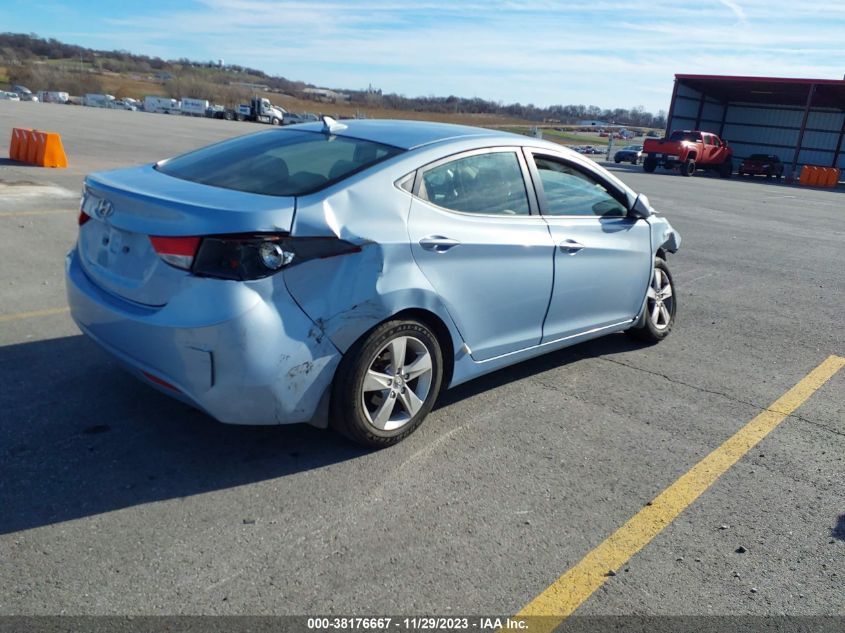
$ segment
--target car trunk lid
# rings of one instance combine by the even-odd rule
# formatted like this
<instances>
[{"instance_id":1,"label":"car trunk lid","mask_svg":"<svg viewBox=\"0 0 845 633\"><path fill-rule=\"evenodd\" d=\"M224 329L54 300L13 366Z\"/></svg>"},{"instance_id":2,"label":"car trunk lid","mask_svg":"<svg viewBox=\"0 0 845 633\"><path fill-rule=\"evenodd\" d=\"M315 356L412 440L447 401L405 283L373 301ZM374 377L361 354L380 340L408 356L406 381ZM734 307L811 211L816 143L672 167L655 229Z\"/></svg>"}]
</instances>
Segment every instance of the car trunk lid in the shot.
<instances>
[{"instance_id":1,"label":"car trunk lid","mask_svg":"<svg viewBox=\"0 0 845 633\"><path fill-rule=\"evenodd\" d=\"M78 248L83 268L91 280L107 291L132 302L150 306L164 306L190 274L165 262L154 247L151 237L185 237L254 232L290 232L295 212L295 198L263 195L228 190L179 179L159 172L151 165L95 174L86 178L82 212L91 217L80 226Z\"/></svg>"}]
</instances>

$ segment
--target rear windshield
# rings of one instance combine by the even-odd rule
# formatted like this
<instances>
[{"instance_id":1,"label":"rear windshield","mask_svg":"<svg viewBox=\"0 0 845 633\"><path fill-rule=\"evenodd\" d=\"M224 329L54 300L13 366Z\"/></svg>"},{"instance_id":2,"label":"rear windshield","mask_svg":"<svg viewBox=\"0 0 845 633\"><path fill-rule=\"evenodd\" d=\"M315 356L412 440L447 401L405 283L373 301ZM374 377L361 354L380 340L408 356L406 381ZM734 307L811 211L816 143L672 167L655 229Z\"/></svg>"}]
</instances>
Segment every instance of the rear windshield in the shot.
<instances>
[{"instance_id":1,"label":"rear windshield","mask_svg":"<svg viewBox=\"0 0 845 633\"><path fill-rule=\"evenodd\" d=\"M163 173L181 179L222 188L267 195L284 196L298 196L312 192L339 181L348 176L402 152L399 148L364 140L296 130L272 130L215 144L159 163L156 168Z\"/></svg>"},{"instance_id":2,"label":"rear windshield","mask_svg":"<svg viewBox=\"0 0 845 633\"><path fill-rule=\"evenodd\" d=\"M670 136L669 140L676 141L698 141L701 137L700 133L696 132L684 131L673 131Z\"/></svg>"}]
</instances>

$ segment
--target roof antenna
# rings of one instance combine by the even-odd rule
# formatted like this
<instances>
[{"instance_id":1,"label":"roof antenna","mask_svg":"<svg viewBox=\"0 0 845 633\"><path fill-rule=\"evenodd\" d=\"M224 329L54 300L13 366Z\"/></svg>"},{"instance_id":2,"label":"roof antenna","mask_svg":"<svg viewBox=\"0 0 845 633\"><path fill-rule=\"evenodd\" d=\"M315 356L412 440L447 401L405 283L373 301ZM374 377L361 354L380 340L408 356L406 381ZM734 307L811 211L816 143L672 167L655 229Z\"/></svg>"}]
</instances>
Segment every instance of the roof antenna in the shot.
<instances>
[{"instance_id":1,"label":"roof antenna","mask_svg":"<svg viewBox=\"0 0 845 633\"><path fill-rule=\"evenodd\" d=\"M331 117L326 115L322 115L323 127L322 131L327 134L331 134L347 129L347 125L340 123Z\"/></svg>"}]
</instances>

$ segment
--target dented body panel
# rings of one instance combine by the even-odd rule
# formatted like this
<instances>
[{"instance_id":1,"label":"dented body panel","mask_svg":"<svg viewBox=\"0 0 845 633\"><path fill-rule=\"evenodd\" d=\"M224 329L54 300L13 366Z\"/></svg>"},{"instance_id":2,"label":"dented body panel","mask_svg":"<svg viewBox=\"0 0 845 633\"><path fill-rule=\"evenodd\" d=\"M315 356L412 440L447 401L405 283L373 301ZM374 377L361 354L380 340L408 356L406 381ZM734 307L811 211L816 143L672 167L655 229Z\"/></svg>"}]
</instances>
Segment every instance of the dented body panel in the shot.
<instances>
[{"instance_id":1,"label":"dented body panel","mask_svg":"<svg viewBox=\"0 0 845 633\"><path fill-rule=\"evenodd\" d=\"M595 244L601 266L594 268L557 249L560 241L572 235L579 222L557 222L538 213L538 202L530 193L531 213L517 217L459 215L420 199L408 186L418 169L446 157L485 148L504 148L521 154L524 166L531 150L561 157L609 183L631 209L638 196L622 182L587 159L554 143L486 130L447 125L378 121L351 121L342 134L395 145L406 150L327 187L292 198L234 192L179 180L144 167L89 177L91 195L112 200L116 216L82 228L79 245L66 257L67 292L72 315L83 331L149 384L201 409L222 422L241 424L281 424L303 422L326 426L332 382L343 355L368 332L390 318L410 313L439 331L450 387L528 358L629 327L638 318L655 254L677 251L681 236L649 206L642 214L606 223ZM244 281L204 278L157 261L154 251L145 252L151 273L136 287L122 279L113 281L111 262L97 252L106 232L104 226L141 235L210 235L246 231L280 231L293 238L336 238L355 247L340 255L298 262L262 279ZM624 295L624 302L581 298L582 314L574 320L566 309L580 298L564 294L568 287ZM454 237L461 245L448 253L420 249L426 236ZM619 262L638 269L624 278L602 281ZM295 126L318 133L320 123ZM591 247L588 234L578 238ZM593 273L589 284L579 282ZM596 317L600 307L608 316Z\"/></svg>"}]
</instances>

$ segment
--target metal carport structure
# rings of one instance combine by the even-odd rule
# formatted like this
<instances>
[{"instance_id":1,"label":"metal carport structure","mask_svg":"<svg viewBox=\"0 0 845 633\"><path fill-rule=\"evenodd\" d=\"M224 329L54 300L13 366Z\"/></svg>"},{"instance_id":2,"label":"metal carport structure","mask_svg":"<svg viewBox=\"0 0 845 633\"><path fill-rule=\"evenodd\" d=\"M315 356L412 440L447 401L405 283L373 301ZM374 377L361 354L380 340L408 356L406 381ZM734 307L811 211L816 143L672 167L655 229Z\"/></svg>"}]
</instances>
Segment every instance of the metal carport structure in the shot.
<instances>
[{"instance_id":1,"label":"metal carport structure","mask_svg":"<svg viewBox=\"0 0 845 633\"><path fill-rule=\"evenodd\" d=\"M805 165L845 168L845 148L842 143L845 132L845 80L727 76L676 74L674 88L667 121L667 133L679 129L696 129L716 133L733 147L735 159L741 159L755 153L774 154L785 164L787 177L796 177L798 166Z\"/></svg>"}]
</instances>

